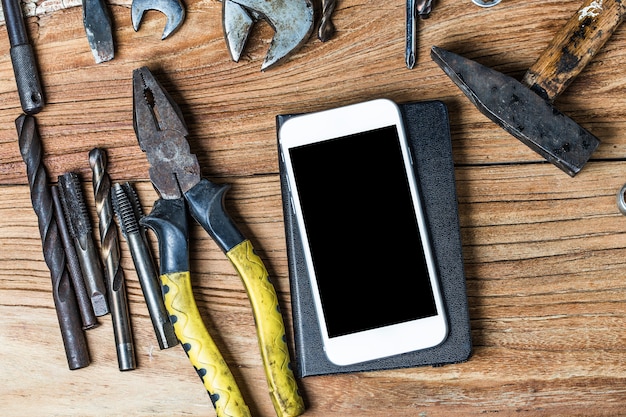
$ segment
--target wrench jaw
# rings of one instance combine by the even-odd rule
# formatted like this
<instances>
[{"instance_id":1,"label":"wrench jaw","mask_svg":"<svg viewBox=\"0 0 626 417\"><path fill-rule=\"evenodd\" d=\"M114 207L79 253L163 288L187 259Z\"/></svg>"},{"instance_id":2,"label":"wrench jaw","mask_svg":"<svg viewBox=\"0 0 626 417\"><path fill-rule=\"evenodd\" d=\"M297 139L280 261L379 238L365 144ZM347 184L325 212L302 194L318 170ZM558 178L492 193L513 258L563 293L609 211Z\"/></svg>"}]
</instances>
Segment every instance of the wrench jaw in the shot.
<instances>
[{"instance_id":1,"label":"wrench jaw","mask_svg":"<svg viewBox=\"0 0 626 417\"><path fill-rule=\"evenodd\" d=\"M314 11L310 0L223 0L223 21L224 35L232 60L238 62L252 27L257 20L265 19L275 32L266 56L260 70L264 71L280 63L307 41L314 29Z\"/></svg>"},{"instance_id":2,"label":"wrench jaw","mask_svg":"<svg viewBox=\"0 0 626 417\"><path fill-rule=\"evenodd\" d=\"M186 12L181 0L133 0L131 6L131 18L134 30L138 31L143 17L146 11L151 10L155 10L163 13L166 17L166 24L161 39L163 40L167 38L178 30L184 21Z\"/></svg>"},{"instance_id":3,"label":"wrench jaw","mask_svg":"<svg viewBox=\"0 0 626 417\"><path fill-rule=\"evenodd\" d=\"M223 31L225 39L231 58L234 62L239 62L242 53L250 33L257 19L249 14L244 7L232 1L224 0L222 4L223 11L222 16Z\"/></svg>"},{"instance_id":4,"label":"wrench jaw","mask_svg":"<svg viewBox=\"0 0 626 417\"><path fill-rule=\"evenodd\" d=\"M299 32L293 33L288 33L287 30L279 30L280 26L276 28L276 32L270 44L270 46L261 67L261 71L264 71L278 64L284 60L302 45L309 37L313 28L313 16L311 12L310 26L308 28L304 25L299 27ZM291 26L287 23L284 29L287 29Z\"/></svg>"}]
</instances>

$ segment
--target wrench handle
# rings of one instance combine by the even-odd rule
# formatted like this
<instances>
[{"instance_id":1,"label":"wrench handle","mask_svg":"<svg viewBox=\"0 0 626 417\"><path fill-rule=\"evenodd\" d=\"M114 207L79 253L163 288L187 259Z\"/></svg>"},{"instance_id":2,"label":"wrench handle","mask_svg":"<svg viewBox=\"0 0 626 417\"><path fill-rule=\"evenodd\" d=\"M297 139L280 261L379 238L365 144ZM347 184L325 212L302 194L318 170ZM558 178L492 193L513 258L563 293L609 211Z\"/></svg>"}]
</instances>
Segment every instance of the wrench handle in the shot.
<instances>
[{"instance_id":1,"label":"wrench handle","mask_svg":"<svg viewBox=\"0 0 626 417\"><path fill-rule=\"evenodd\" d=\"M555 36L548 47L526 73L522 82L550 102L562 93L591 60L611 36L622 21L626 12L626 3L619 0L586 0L580 8L561 29Z\"/></svg>"}]
</instances>

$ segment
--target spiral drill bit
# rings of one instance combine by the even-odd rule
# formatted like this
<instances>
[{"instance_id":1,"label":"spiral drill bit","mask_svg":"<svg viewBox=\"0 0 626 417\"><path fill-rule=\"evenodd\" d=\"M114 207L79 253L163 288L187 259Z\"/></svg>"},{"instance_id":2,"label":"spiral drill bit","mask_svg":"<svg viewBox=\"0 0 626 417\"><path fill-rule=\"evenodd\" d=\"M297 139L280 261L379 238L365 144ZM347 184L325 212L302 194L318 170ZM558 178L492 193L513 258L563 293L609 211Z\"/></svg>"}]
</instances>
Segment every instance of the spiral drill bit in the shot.
<instances>
[{"instance_id":1,"label":"spiral drill bit","mask_svg":"<svg viewBox=\"0 0 626 417\"><path fill-rule=\"evenodd\" d=\"M109 313L106 297L106 288L100 259L95 245L91 223L85 202L79 178L76 173L71 172L58 176L59 193L68 227L80 265L85 286L89 294L92 306L96 316L103 316Z\"/></svg>"},{"instance_id":2,"label":"spiral drill bit","mask_svg":"<svg viewBox=\"0 0 626 417\"><path fill-rule=\"evenodd\" d=\"M335 28L334 24L331 19L334 11L336 7L337 0L322 0L322 14L318 31L318 37L322 42L326 42L328 40L333 36L335 32Z\"/></svg>"},{"instance_id":3,"label":"spiral drill bit","mask_svg":"<svg viewBox=\"0 0 626 417\"><path fill-rule=\"evenodd\" d=\"M38 218L39 229L42 241L44 259L51 273L52 287L52 293L66 354L68 365L71 370L82 368L89 364L89 354L75 295L68 275L65 256L57 223L55 217L54 205L50 189L47 184L47 174L42 161L43 151L33 115L22 115L15 120L18 136L18 141L21 154L26 166L33 208Z\"/></svg>"},{"instance_id":4,"label":"spiral drill bit","mask_svg":"<svg viewBox=\"0 0 626 417\"><path fill-rule=\"evenodd\" d=\"M122 371L135 369L136 365L134 346L123 271L120 265L120 251L117 230L113 221L113 212L111 200L111 182L106 170L107 160L103 149L96 148L89 152L89 160L93 175L93 185L96 208L98 214L102 256L108 281L108 293L117 351L119 368Z\"/></svg>"},{"instance_id":5,"label":"spiral drill bit","mask_svg":"<svg viewBox=\"0 0 626 417\"><path fill-rule=\"evenodd\" d=\"M144 215L138 198L131 184L126 183L122 185L114 183L112 195L113 204L121 230L130 250L142 290L160 349L171 348L179 343L164 303L159 276L146 240L144 227L139 225L139 219Z\"/></svg>"}]
</instances>

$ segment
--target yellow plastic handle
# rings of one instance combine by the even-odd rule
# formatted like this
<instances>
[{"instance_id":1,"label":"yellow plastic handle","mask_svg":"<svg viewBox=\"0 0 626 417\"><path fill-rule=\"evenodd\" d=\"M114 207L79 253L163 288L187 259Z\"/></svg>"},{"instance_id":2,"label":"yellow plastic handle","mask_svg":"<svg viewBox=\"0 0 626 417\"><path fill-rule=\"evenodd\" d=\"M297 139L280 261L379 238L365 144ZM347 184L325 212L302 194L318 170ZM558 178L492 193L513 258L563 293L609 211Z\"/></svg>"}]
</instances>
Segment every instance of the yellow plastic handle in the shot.
<instances>
[{"instance_id":1,"label":"yellow plastic handle","mask_svg":"<svg viewBox=\"0 0 626 417\"><path fill-rule=\"evenodd\" d=\"M208 392L218 417L249 417L251 414L229 368L208 332L200 315L193 295L189 271L161 275L161 280L163 285L165 306L172 320L175 332Z\"/></svg>"},{"instance_id":2,"label":"yellow plastic handle","mask_svg":"<svg viewBox=\"0 0 626 417\"><path fill-rule=\"evenodd\" d=\"M273 285L269 279L269 275L262 261L255 253L250 240L244 240L226 253L241 277L249 297L256 323L258 339L271 398L278 417L293 417L301 415L305 409L303 400L299 392L292 368L286 339L284 322L279 308L278 299Z\"/></svg>"}]
</instances>

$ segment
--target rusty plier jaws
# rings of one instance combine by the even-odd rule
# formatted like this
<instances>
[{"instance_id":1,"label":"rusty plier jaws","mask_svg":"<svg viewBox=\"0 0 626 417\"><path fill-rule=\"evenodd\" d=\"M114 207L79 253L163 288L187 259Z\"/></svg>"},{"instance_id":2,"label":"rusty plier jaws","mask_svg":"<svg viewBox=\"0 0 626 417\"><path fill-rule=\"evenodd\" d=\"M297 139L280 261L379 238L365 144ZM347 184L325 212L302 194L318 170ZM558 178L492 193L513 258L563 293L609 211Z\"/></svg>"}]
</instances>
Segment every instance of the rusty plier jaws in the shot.
<instances>
[{"instance_id":1,"label":"rusty plier jaws","mask_svg":"<svg viewBox=\"0 0 626 417\"><path fill-rule=\"evenodd\" d=\"M186 139L188 131L179 107L157 81L146 67L135 70L133 77L133 88L134 126L140 147L145 152L150 165L150 179L162 198L167 199L176 199L180 197L200 181L200 169L196 156L190 152L189 144Z\"/></svg>"}]
</instances>

